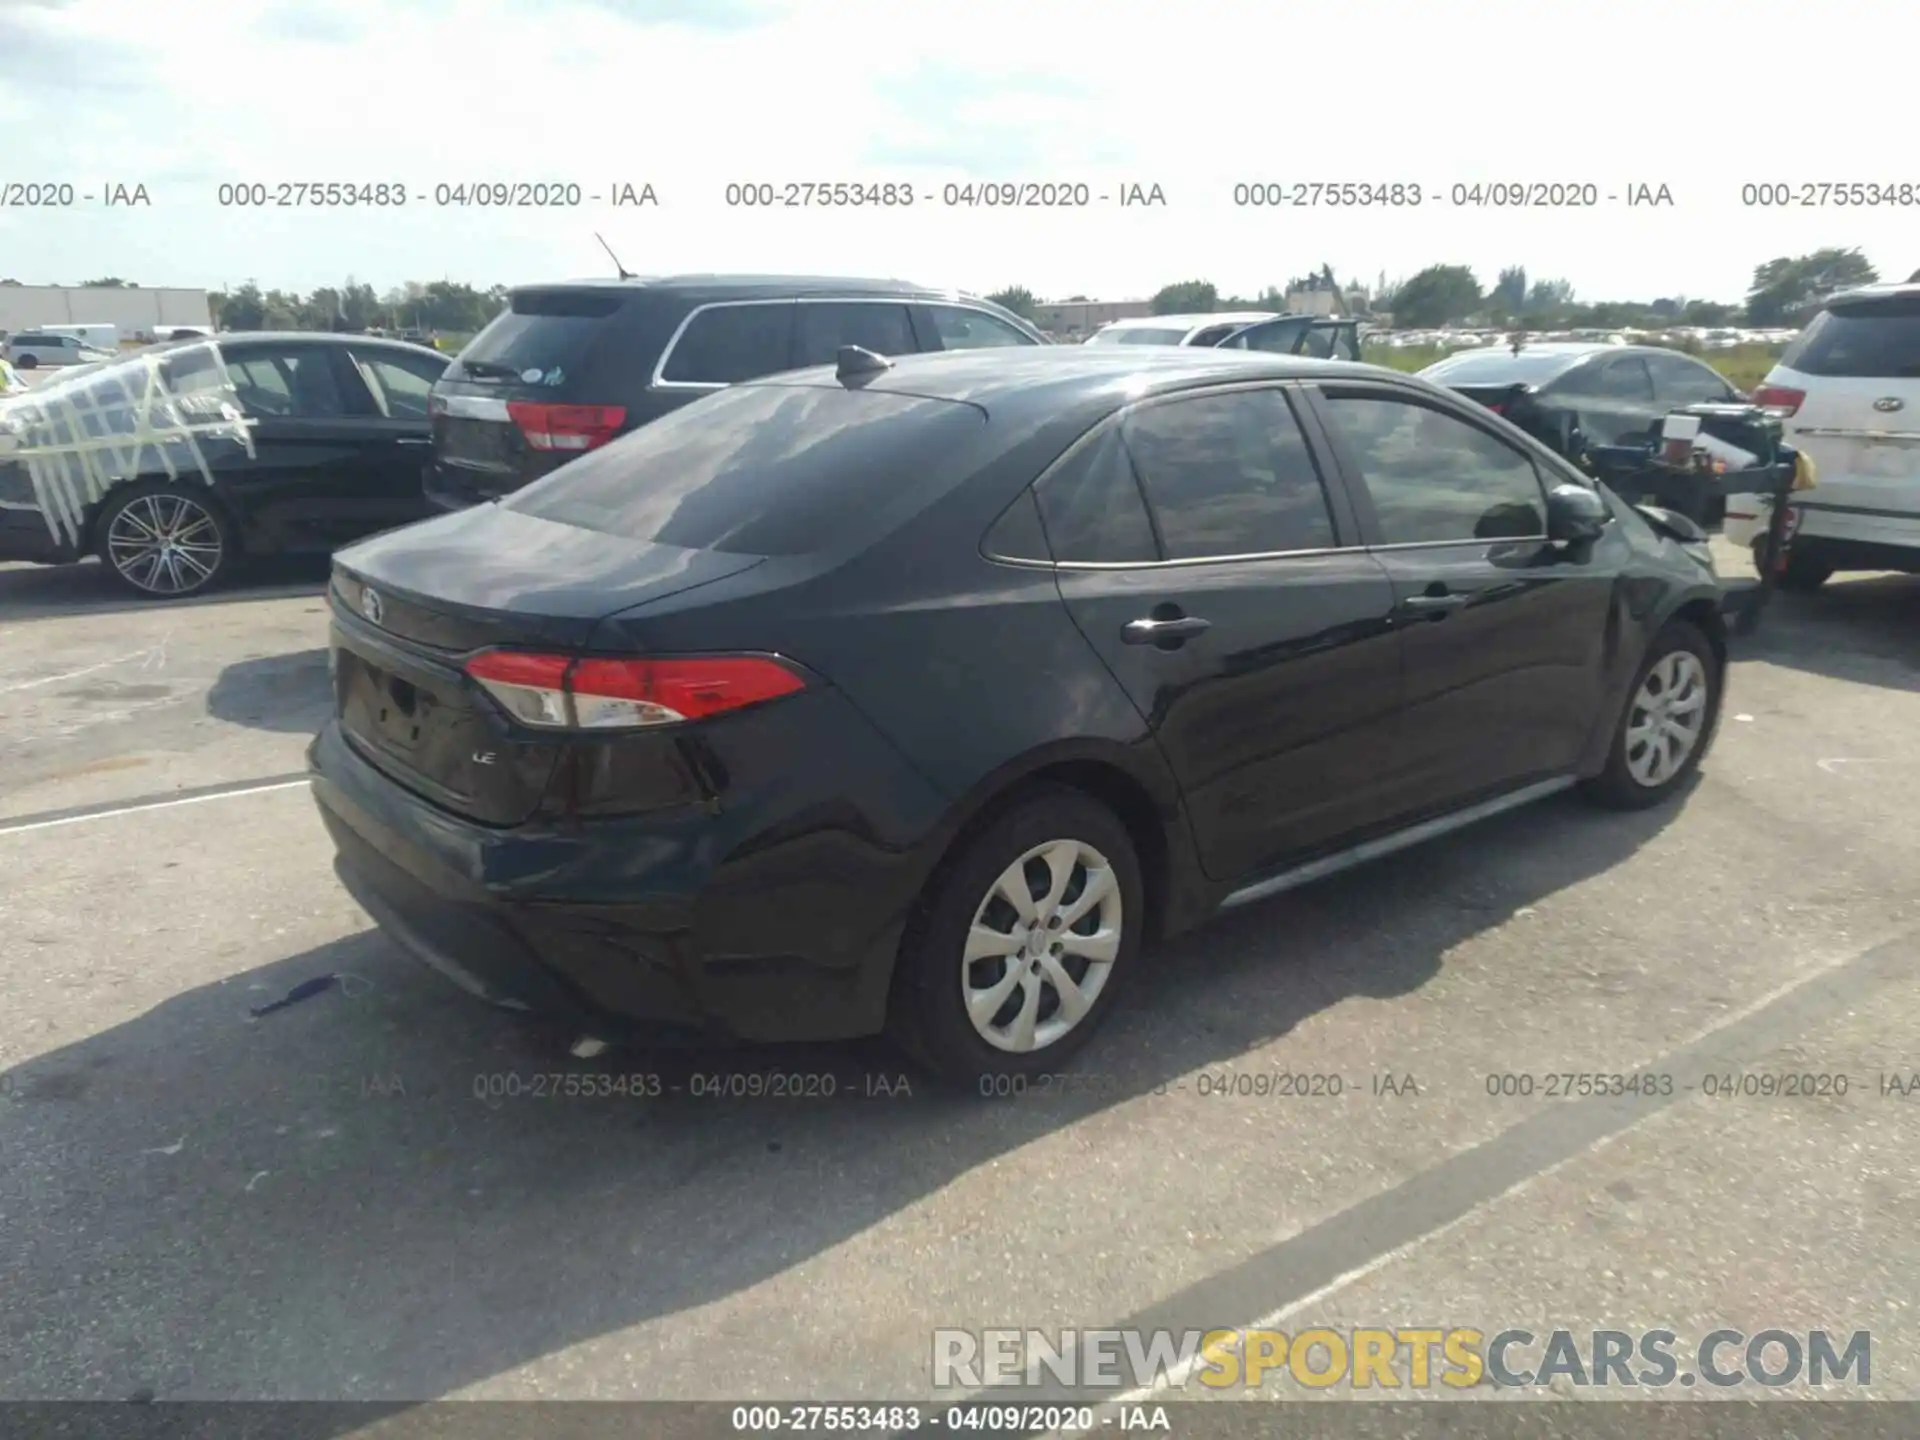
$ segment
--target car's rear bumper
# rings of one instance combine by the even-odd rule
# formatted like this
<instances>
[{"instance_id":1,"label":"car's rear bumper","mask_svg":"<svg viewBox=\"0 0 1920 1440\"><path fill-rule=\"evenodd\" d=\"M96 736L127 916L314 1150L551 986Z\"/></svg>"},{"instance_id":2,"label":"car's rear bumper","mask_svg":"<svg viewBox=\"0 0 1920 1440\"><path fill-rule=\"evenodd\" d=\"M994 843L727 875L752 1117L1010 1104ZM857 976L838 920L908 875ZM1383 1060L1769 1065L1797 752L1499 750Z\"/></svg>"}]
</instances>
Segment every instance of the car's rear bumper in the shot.
<instances>
[{"instance_id":1,"label":"car's rear bumper","mask_svg":"<svg viewBox=\"0 0 1920 1440\"><path fill-rule=\"evenodd\" d=\"M336 869L349 892L402 948L484 999L554 1017L601 1038L668 1041L719 1037L770 1041L843 1039L877 1032L884 1023L887 990L904 920L934 856L867 833L877 817L830 813L796 781L799 810L767 831L749 807L686 806L645 816L499 829L460 819L406 790L366 762L331 722L308 749L313 794L336 848ZM865 770L877 785L900 790L917 783L872 761L872 740L849 734L849 744L868 746ZM825 757L816 784L833 785L834 757Z\"/></svg>"}]
</instances>

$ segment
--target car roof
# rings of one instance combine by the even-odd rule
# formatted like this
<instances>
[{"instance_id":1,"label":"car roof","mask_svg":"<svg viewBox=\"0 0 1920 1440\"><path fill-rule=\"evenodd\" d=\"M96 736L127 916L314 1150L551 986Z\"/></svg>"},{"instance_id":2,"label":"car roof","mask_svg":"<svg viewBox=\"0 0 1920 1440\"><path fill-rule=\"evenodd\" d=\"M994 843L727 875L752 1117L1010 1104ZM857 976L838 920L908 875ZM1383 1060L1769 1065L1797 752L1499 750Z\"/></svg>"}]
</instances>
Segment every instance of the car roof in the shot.
<instances>
[{"instance_id":1,"label":"car roof","mask_svg":"<svg viewBox=\"0 0 1920 1440\"><path fill-rule=\"evenodd\" d=\"M986 408L1045 410L1078 401L1110 400L1114 406L1151 395L1243 379L1381 378L1434 388L1402 372L1354 362L1201 347L1119 347L1047 346L933 352L895 357L886 369L854 382L861 389L973 404ZM746 382L755 386L840 384L833 367L818 367Z\"/></svg>"},{"instance_id":2,"label":"car roof","mask_svg":"<svg viewBox=\"0 0 1920 1440\"><path fill-rule=\"evenodd\" d=\"M1105 329L1159 329L1182 328L1191 330L1214 324L1236 323L1245 325L1279 317L1280 312L1253 311L1238 311L1158 315L1142 317L1128 317L1111 322Z\"/></svg>"},{"instance_id":3,"label":"car roof","mask_svg":"<svg viewBox=\"0 0 1920 1440\"><path fill-rule=\"evenodd\" d=\"M212 342L224 348L251 343L270 343L283 344L291 341L305 344L348 345L374 345L410 350L427 350L438 355L444 353L395 338L348 332L282 330L221 332L159 342L148 348L156 350L188 349Z\"/></svg>"},{"instance_id":4,"label":"car roof","mask_svg":"<svg viewBox=\"0 0 1920 1440\"><path fill-rule=\"evenodd\" d=\"M973 299L954 290L922 285L903 280L845 276L693 273L663 276L593 277L512 286L512 294L577 289L645 291L695 300L777 298L814 295L893 295Z\"/></svg>"},{"instance_id":5,"label":"car roof","mask_svg":"<svg viewBox=\"0 0 1920 1440\"><path fill-rule=\"evenodd\" d=\"M1823 308L1851 301L1864 301L1883 298L1896 298L1920 296L1920 283L1910 282L1889 282L1856 287L1830 295L1822 302Z\"/></svg>"}]
</instances>

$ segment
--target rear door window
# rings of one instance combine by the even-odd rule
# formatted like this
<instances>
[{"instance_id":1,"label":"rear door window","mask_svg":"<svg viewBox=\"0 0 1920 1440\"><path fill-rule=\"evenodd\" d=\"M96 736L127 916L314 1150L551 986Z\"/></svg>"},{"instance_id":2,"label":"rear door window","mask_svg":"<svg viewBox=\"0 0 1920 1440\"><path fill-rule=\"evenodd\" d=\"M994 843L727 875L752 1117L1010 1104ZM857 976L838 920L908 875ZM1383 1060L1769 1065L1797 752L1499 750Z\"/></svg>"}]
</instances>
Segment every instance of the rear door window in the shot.
<instances>
[{"instance_id":1,"label":"rear door window","mask_svg":"<svg viewBox=\"0 0 1920 1440\"><path fill-rule=\"evenodd\" d=\"M802 554L844 544L901 509L919 506L942 483L944 466L964 464L987 418L967 404L838 387L769 384L722 390L641 427L612 444L585 454L501 503L526 514L634 540L686 548L765 556Z\"/></svg>"},{"instance_id":2,"label":"rear door window","mask_svg":"<svg viewBox=\"0 0 1920 1440\"><path fill-rule=\"evenodd\" d=\"M385 350L362 350L354 353L353 358L382 415L391 419L426 421L429 417L429 396L445 365L428 357L403 356Z\"/></svg>"},{"instance_id":3,"label":"rear door window","mask_svg":"<svg viewBox=\"0 0 1920 1440\"><path fill-rule=\"evenodd\" d=\"M664 364L660 379L670 384L723 385L739 383L791 368L796 303L786 301L773 303L715 305L695 312L678 338Z\"/></svg>"},{"instance_id":4,"label":"rear door window","mask_svg":"<svg viewBox=\"0 0 1920 1440\"><path fill-rule=\"evenodd\" d=\"M1035 487L1053 559L1063 563L1118 564L1152 562L1161 559L1158 542L1119 425L1109 425L1070 454Z\"/></svg>"},{"instance_id":5,"label":"rear door window","mask_svg":"<svg viewBox=\"0 0 1920 1440\"><path fill-rule=\"evenodd\" d=\"M1782 355L1780 364L1803 374L1841 378L1920 378L1920 294L1836 306L1820 313Z\"/></svg>"},{"instance_id":6,"label":"rear door window","mask_svg":"<svg viewBox=\"0 0 1920 1440\"><path fill-rule=\"evenodd\" d=\"M1327 549L1336 545L1333 523L1317 468L1285 396L1275 390L1254 390L1153 404L1128 417L1123 433L1170 559L1192 559Z\"/></svg>"},{"instance_id":7,"label":"rear door window","mask_svg":"<svg viewBox=\"0 0 1920 1440\"><path fill-rule=\"evenodd\" d=\"M325 346L252 348L238 354L228 353L226 364L243 410L261 418L329 419L345 416L348 408Z\"/></svg>"},{"instance_id":8,"label":"rear door window","mask_svg":"<svg viewBox=\"0 0 1920 1440\"><path fill-rule=\"evenodd\" d=\"M884 356L910 355L918 348L913 334L908 308L905 304L881 303L822 302L799 304L797 313L798 343L793 369L836 363L838 351L842 346L857 346Z\"/></svg>"},{"instance_id":9,"label":"rear door window","mask_svg":"<svg viewBox=\"0 0 1920 1440\"><path fill-rule=\"evenodd\" d=\"M952 350L1033 345L1034 340L1012 325L985 312L954 305L934 304L925 307L925 313L931 318L941 349Z\"/></svg>"},{"instance_id":10,"label":"rear door window","mask_svg":"<svg viewBox=\"0 0 1920 1440\"><path fill-rule=\"evenodd\" d=\"M1728 382L1709 367L1680 354L1647 356L1647 361L1658 403L1675 406L1726 401L1732 399L1732 389Z\"/></svg>"},{"instance_id":11,"label":"rear door window","mask_svg":"<svg viewBox=\"0 0 1920 1440\"><path fill-rule=\"evenodd\" d=\"M610 331L628 296L617 290L584 289L519 292L511 297L510 309L497 316L462 351L457 362L467 373L462 378L484 382L498 380L556 388L585 368L594 345Z\"/></svg>"}]
</instances>

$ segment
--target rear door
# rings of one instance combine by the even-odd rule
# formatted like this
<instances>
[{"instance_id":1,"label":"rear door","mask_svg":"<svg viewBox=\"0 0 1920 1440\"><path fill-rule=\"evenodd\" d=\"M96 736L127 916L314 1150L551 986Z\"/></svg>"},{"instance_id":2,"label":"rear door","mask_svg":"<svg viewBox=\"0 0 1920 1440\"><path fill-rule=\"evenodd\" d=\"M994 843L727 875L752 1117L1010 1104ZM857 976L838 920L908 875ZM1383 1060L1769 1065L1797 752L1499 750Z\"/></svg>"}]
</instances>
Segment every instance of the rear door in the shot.
<instances>
[{"instance_id":1,"label":"rear door","mask_svg":"<svg viewBox=\"0 0 1920 1440\"><path fill-rule=\"evenodd\" d=\"M1785 422L1787 443L1806 449L1818 468L1818 487L1794 502L1805 509L1809 532L1872 542L1920 545L1920 291L1830 304L1790 346L1767 380L1763 403L1795 405Z\"/></svg>"},{"instance_id":2,"label":"rear door","mask_svg":"<svg viewBox=\"0 0 1920 1440\"><path fill-rule=\"evenodd\" d=\"M922 351L975 349L1038 345L1043 342L999 317L978 309L945 303L926 303L913 306L914 325Z\"/></svg>"},{"instance_id":3,"label":"rear door","mask_svg":"<svg viewBox=\"0 0 1920 1440\"><path fill-rule=\"evenodd\" d=\"M1410 390L1360 383L1319 385L1317 400L1373 554L1391 575L1396 626L1404 650L1405 716L1399 742L1409 771L1405 793L1411 810L1436 811L1534 779L1562 774L1574 767L1601 700L1606 627L1614 577L1622 560L1616 544L1597 545L1582 559L1546 541L1545 486L1532 456L1471 414Z\"/></svg>"},{"instance_id":4,"label":"rear door","mask_svg":"<svg viewBox=\"0 0 1920 1440\"><path fill-rule=\"evenodd\" d=\"M1036 488L1063 598L1079 627L1151 725L1182 787L1205 869L1218 880L1245 879L1370 827L1392 809L1392 740L1400 698L1399 648L1390 630L1393 590L1384 568L1363 551L1340 489L1326 484L1284 387L1242 387L1145 403L1081 442Z\"/></svg>"},{"instance_id":5,"label":"rear door","mask_svg":"<svg viewBox=\"0 0 1920 1440\"><path fill-rule=\"evenodd\" d=\"M299 553L327 551L358 533L354 519L370 511L372 483L366 475L369 399L340 346L289 339L223 348L223 354L240 406L252 422L255 456L235 455L216 469L218 478L259 542L267 548ZM190 352L180 362L187 366L212 363L201 353ZM184 374L169 380L175 385L192 383Z\"/></svg>"},{"instance_id":6,"label":"rear door","mask_svg":"<svg viewBox=\"0 0 1920 1440\"><path fill-rule=\"evenodd\" d=\"M366 398L361 472L353 494L355 509L342 515L342 541L424 518L436 509L425 499L424 482L431 451L430 393L448 366L446 357L394 347L368 345L348 347L344 354L360 385L349 393Z\"/></svg>"}]
</instances>

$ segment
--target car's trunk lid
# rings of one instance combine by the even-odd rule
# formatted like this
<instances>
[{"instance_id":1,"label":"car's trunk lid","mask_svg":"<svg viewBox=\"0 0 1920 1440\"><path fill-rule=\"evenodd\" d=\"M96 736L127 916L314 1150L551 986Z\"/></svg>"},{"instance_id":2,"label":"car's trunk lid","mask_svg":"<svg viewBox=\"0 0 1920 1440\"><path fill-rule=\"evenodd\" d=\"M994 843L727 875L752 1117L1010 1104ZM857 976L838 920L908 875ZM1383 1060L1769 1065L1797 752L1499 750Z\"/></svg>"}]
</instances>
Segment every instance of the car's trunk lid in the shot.
<instances>
[{"instance_id":1,"label":"car's trunk lid","mask_svg":"<svg viewBox=\"0 0 1920 1440\"><path fill-rule=\"evenodd\" d=\"M1818 468L1820 503L1920 512L1920 294L1909 293L1837 302L1810 323L1767 377L1761 399L1781 390L1802 392L1798 407L1785 423L1787 441L1809 452Z\"/></svg>"},{"instance_id":2,"label":"car's trunk lid","mask_svg":"<svg viewBox=\"0 0 1920 1440\"><path fill-rule=\"evenodd\" d=\"M602 617L746 570L760 558L633 541L488 505L451 514L359 543L336 556L330 597L334 614L330 640L336 716L349 741L371 764L436 805L491 825L514 825L534 814L569 740L509 723L505 712L464 671L461 664L477 651L501 648L573 655L588 652Z\"/></svg>"}]
</instances>

